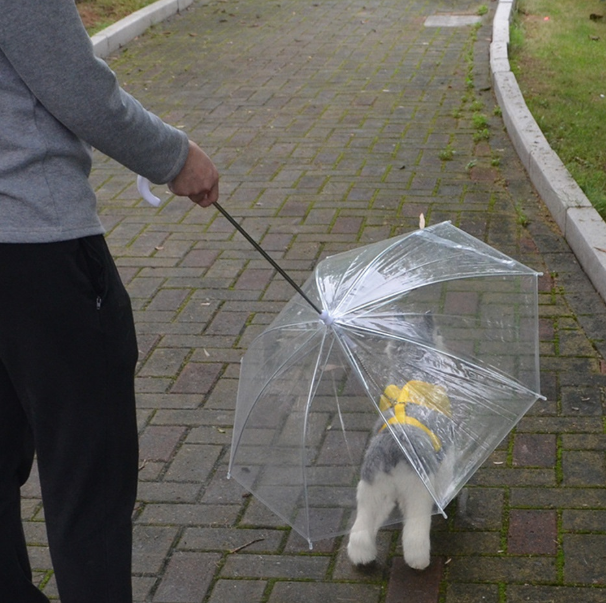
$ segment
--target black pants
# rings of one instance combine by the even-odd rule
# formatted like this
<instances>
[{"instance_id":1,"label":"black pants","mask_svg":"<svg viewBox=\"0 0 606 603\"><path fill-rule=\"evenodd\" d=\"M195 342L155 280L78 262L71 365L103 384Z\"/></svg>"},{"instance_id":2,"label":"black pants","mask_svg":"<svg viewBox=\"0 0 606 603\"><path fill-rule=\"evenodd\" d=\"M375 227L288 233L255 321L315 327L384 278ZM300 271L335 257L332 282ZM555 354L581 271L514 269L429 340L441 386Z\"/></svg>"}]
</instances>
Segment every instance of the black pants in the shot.
<instances>
[{"instance_id":1,"label":"black pants","mask_svg":"<svg viewBox=\"0 0 606 603\"><path fill-rule=\"evenodd\" d=\"M51 556L62 603L131 603L132 512L136 494L138 454L134 390L134 373L137 349L131 306L102 235L55 243L39 244L0 244L0 600L12 603L42 603L48 600L32 583L20 513L20 486L27 480L36 453Z\"/></svg>"}]
</instances>

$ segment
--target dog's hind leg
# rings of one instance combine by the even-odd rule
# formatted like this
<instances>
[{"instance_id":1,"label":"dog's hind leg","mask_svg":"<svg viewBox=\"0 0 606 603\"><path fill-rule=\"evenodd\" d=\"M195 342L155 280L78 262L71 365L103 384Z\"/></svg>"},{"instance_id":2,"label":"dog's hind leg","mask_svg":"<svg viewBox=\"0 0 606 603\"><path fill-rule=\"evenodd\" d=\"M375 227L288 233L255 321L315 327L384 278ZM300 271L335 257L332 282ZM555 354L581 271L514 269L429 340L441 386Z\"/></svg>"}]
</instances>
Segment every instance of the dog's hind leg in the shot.
<instances>
[{"instance_id":1,"label":"dog's hind leg","mask_svg":"<svg viewBox=\"0 0 606 603\"><path fill-rule=\"evenodd\" d=\"M429 492L419 477L408 469L408 473L398 493L398 501L403 517L404 523L402 537L403 552L405 562L412 568L421 570L426 568L430 562L430 537L431 521L434 502Z\"/></svg>"},{"instance_id":2,"label":"dog's hind leg","mask_svg":"<svg viewBox=\"0 0 606 603\"><path fill-rule=\"evenodd\" d=\"M391 478L382 472L375 476L372 484L364 480L360 481L357 488L357 515L350 534L347 550L350 560L357 565L367 564L375 560L377 554L376 545L376 538L378 530L390 514L396 503L396 492Z\"/></svg>"}]
</instances>

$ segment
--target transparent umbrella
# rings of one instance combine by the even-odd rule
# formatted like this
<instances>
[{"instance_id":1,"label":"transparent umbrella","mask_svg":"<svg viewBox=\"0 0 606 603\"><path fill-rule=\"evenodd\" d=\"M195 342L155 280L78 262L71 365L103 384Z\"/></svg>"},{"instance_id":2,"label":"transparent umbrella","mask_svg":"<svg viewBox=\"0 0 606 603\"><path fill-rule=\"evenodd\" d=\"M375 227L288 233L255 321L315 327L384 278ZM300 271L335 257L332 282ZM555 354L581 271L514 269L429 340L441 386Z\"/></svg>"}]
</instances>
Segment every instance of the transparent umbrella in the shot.
<instances>
[{"instance_id":1,"label":"transparent umbrella","mask_svg":"<svg viewBox=\"0 0 606 603\"><path fill-rule=\"evenodd\" d=\"M297 294L272 323L250 346L242 361L229 469L229 474L310 542L349 532L355 511L356 493L363 457L377 420L395 436L401 450L428 489L440 514L539 396L537 272L508 257L446 222L324 259L302 288L305 299ZM448 441L452 465L441 480L430 479L438 471L442 456L435 454ZM402 400L412 402L419 413L409 413L404 422L396 416ZM419 420L423 413L439 418L431 422Z\"/></svg>"}]
</instances>

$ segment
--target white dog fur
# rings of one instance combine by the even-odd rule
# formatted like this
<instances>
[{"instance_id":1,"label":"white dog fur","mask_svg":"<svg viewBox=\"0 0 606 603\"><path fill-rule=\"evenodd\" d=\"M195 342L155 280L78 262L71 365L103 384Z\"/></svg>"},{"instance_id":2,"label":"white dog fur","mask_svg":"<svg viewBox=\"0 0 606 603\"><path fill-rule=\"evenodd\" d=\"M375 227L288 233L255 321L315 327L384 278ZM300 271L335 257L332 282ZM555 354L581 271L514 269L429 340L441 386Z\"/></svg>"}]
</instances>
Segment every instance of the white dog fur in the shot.
<instances>
[{"instance_id":1,"label":"white dog fur","mask_svg":"<svg viewBox=\"0 0 606 603\"><path fill-rule=\"evenodd\" d=\"M369 564L377 557L376 540L377 533L397 504L402 515L403 522L402 541L404 560L411 568L422 570L430 564L430 536L431 520L434 510L434 500L425 485L404 455L401 445L405 447L412 444L417 453L421 454L429 470L429 479L435 490L450 482L453 471L453 452L452 421L441 413L437 413L442 422L439 429L441 450L438 455L430 438L421 428L407 425L404 429L406 436L399 430L401 446L389 429L384 429L385 423L393 414L390 409L377 423L369 446L366 452L357 489L357 515L350 534L347 550L350 560L357 565ZM421 328L426 339L440 348L442 344L441 338L436 335L432 316L428 313ZM394 350L388 349L387 354L392 357ZM443 388L444 397L449 404Z\"/></svg>"},{"instance_id":2,"label":"white dog fur","mask_svg":"<svg viewBox=\"0 0 606 603\"><path fill-rule=\"evenodd\" d=\"M379 471L371 482L361 479L357 488L357 513L355 522L351 530L347 550L350 560L357 565L369 564L377 557L376 538L378 531L397 504L403 518L402 544L405 562L412 568L420 570L424 569L430 564L430 536L431 520L434 508L434 502L427 488L415 471L406 460L401 460L396 466L387 472ZM450 479L452 472L452 455L447 454L438 471L432 478L432 482L436 485Z\"/></svg>"}]
</instances>

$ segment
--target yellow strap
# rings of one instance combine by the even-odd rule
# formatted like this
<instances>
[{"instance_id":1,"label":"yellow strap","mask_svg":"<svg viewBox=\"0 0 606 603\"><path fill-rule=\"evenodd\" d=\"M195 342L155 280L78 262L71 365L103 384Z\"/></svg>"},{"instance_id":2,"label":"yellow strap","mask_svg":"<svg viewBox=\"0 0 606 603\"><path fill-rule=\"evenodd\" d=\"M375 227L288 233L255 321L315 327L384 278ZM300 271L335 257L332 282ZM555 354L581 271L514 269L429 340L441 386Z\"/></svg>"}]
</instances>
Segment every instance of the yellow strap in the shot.
<instances>
[{"instance_id":1,"label":"yellow strap","mask_svg":"<svg viewBox=\"0 0 606 603\"><path fill-rule=\"evenodd\" d=\"M452 414L450 401L443 387L416 380L411 380L401 388L394 385L388 385L381 396L379 402L379 407L381 411L385 411L397 404L402 404L413 403L441 413L452 419Z\"/></svg>"},{"instance_id":2,"label":"yellow strap","mask_svg":"<svg viewBox=\"0 0 606 603\"><path fill-rule=\"evenodd\" d=\"M442 447L440 440L432 430L415 418L407 415L406 406L410 403L425 407L445 415L450 418L452 417L449 399L444 388L421 381L413 380L407 383L401 388L394 385L388 385L380 399L379 406L382 413L392 408L395 415L386 422L391 425L402 424L414 426L424 431L430 439L435 451L439 452ZM381 432L387 425L382 425Z\"/></svg>"},{"instance_id":3,"label":"yellow strap","mask_svg":"<svg viewBox=\"0 0 606 603\"><path fill-rule=\"evenodd\" d=\"M421 429L427 434L431 441L434 448L435 452L439 452L442 446L441 442L434 432L415 418L407 416L405 413L404 405L397 404L394 408L395 416L389 419L387 422L392 425L399 424L407 424ZM380 430L381 431L387 427L384 424Z\"/></svg>"}]
</instances>

